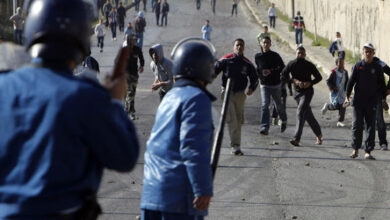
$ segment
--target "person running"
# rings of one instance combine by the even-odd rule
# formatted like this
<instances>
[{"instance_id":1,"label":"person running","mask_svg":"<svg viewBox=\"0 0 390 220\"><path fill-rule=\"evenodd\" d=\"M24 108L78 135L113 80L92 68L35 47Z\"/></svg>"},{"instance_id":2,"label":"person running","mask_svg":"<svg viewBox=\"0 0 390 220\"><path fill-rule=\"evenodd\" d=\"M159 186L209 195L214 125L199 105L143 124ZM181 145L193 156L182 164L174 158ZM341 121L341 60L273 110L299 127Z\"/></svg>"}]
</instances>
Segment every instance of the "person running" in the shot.
<instances>
[{"instance_id":1,"label":"person running","mask_svg":"<svg viewBox=\"0 0 390 220\"><path fill-rule=\"evenodd\" d=\"M257 68L258 75L260 79L261 89L261 107L262 111L261 115L260 134L264 135L268 135L268 131L270 126L270 114L269 109L271 101L271 96L275 104L278 112L282 121L281 128L281 132L284 132L287 127L287 116L286 111L283 107L281 100L281 72L285 66L283 61L279 54L271 50L271 39L268 37L264 37L262 40L262 52L255 55L255 61Z\"/></svg>"},{"instance_id":2,"label":"person running","mask_svg":"<svg viewBox=\"0 0 390 220\"><path fill-rule=\"evenodd\" d=\"M210 164L211 160L211 149L213 132L212 111L211 102L217 99L205 87L212 82L214 58L209 48L204 44L197 42L187 42L178 49L174 56L174 73L176 81L173 87L166 95L159 105L151 134L146 146L141 204L141 219L146 220L203 220L207 213L213 191L212 172Z\"/></svg>"},{"instance_id":3,"label":"person running","mask_svg":"<svg viewBox=\"0 0 390 220\"><path fill-rule=\"evenodd\" d=\"M335 62L337 67L332 70L327 80L327 84L330 91L330 103L325 103L321 111L324 116L328 110L339 110L339 116L338 121L336 125L338 127L343 127L346 125L343 123L346 109L345 101L346 95L346 91L347 83L349 79L348 76L348 72L344 68L344 59L338 57Z\"/></svg>"},{"instance_id":4,"label":"person running","mask_svg":"<svg viewBox=\"0 0 390 220\"><path fill-rule=\"evenodd\" d=\"M125 101L125 109L130 119L134 120L136 119L135 114L136 110L135 109L135 98L139 75L138 73L142 73L144 70L144 66L145 62L143 54L141 49L136 45L137 39L136 35L132 34L127 37L127 44L126 46L131 48L131 53L128 58L127 63L126 69L127 75L127 86L128 84L127 91ZM139 62L140 66L138 69L138 63Z\"/></svg>"},{"instance_id":5,"label":"person running","mask_svg":"<svg viewBox=\"0 0 390 220\"><path fill-rule=\"evenodd\" d=\"M118 75L115 79L109 75L101 85L75 77L72 71L88 53L90 45L90 34L87 30L91 27L87 9L81 0L35 0L28 9L25 31L25 48L32 56L31 64L15 70L7 74L0 74L1 119L0 128L1 133L0 144L1 183L0 192L0 219L88 219L95 220L102 211L97 200L97 194L105 168L121 172L129 172L136 164L140 147L135 128L123 110L121 102L125 94L126 80L125 75ZM72 28L63 28L64 22Z\"/></svg>"},{"instance_id":6,"label":"person running","mask_svg":"<svg viewBox=\"0 0 390 220\"><path fill-rule=\"evenodd\" d=\"M222 79L222 94L224 94L228 78L231 78L233 85L231 91L228 109L227 122L231 141L229 142L232 149L232 154L240 156L244 154L241 150L241 129L244 122L244 108L246 97L252 95L258 85L258 77L254 65L244 56L245 44L244 39L239 38L234 41L233 49L233 53L224 56L215 63L215 77L221 72L223 72ZM248 83L248 79L249 77L250 84L246 93Z\"/></svg>"},{"instance_id":7,"label":"person running","mask_svg":"<svg viewBox=\"0 0 390 220\"><path fill-rule=\"evenodd\" d=\"M294 17L293 21L293 25L295 32L295 38L297 46L300 46L298 45L302 44L303 34L304 29L305 31L305 25L303 17L301 16L301 12L299 11L297 11L297 16Z\"/></svg>"},{"instance_id":8,"label":"person running","mask_svg":"<svg viewBox=\"0 0 390 220\"><path fill-rule=\"evenodd\" d=\"M116 11L116 8L112 8L112 10L110 14L109 15L110 26L112 35L112 40L115 41L116 41L117 21L117 15L118 15Z\"/></svg>"},{"instance_id":9,"label":"person running","mask_svg":"<svg viewBox=\"0 0 390 220\"><path fill-rule=\"evenodd\" d=\"M140 11L137 16L134 22L134 29L137 39L137 41L136 46L140 48L142 51L143 43L143 39L145 30L146 22L145 18L144 17L144 13L141 11Z\"/></svg>"},{"instance_id":10,"label":"person running","mask_svg":"<svg viewBox=\"0 0 390 220\"><path fill-rule=\"evenodd\" d=\"M100 52L103 52L104 42L105 32L105 28L103 22L104 22L103 19L100 19L100 23L95 26L95 33L97 37L97 47L100 47Z\"/></svg>"},{"instance_id":11,"label":"person running","mask_svg":"<svg viewBox=\"0 0 390 220\"><path fill-rule=\"evenodd\" d=\"M205 24L202 28L203 39L210 41L211 41L211 36L212 28L210 24L210 21L208 20L206 20Z\"/></svg>"},{"instance_id":12,"label":"person running","mask_svg":"<svg viewBox=\"0 0 390 220\"><path fill-rule=\"evenodd\" d=\"M373 61L375 53L375 47L370 43L365 43L363 46L363 60L357 62L353 67L351 75L347 85L347 95L346 93L347 102L351 101L350 95L354 89L353 104L352 140L352 146L353 150L350 156L352 158L358 157L358 152L362 145L363 133L363 124L365 124L366 138L364 145L365 159L374 160L376 159L371 154L375 146L375 126L377 102L378 98L382 98L385 88L385 84L383 72L381 65Z\"/></svg>"},{"instance_id":13,"label":"person running","mask_svg":"<svg viewBox=\"0 0 390 220\"><path fill-rule=\"evenodd\" d=\"M299 46L296 50L296 59L289 62L287 66L283 69L281 79L286 83L290 81L290 73L291 75L291 79L294 85L295 92L294 97L298 104L296 118L296 126L295 131L294 138L290 140L290 143L295 146L299 146L304 125L306 120L316 136L316 140L315 144L319 145L323 143L322 134L320 126L314 116L311 108L310 103L314 94L313 86L322 80L322 77L315 65L305 59L306 55L305 47Z\"/></svg>"},{"instance_id":14,"label":"person running","mask_svg":"<svg viewBox=\"0 0 390 220\"><path fill-rule=\"evenodd\" d=\"M124 31L124 24L126 16L126 10L123 6L122 1L121 3L120 1L119 6L117 10L118 19L119 31L122 32Z\"/></svg>"},{"instance_id":15,"label":"person running","mask_svg":"<svg viewBox=\"0 0 390 220\"><path fill-rule=\"evenodd\" d=\"M272 2L271 6L268 11L269 23L271 28L275 28L276 19L277 15L277 11L276 10L274 2L273 4Z\"/></svg>"},{"instance_id":16,"label":"person running","mask_svg":"<svg viewBox=\"0 0 390 220\"><path fill-rule=\"evenodd\" d=\"M168 19L169 5L167 2L167 0L164 0L164 2L162 6L161 13L162 13L161 20L161 26L163 26L164 25L164 21L165 19L165 26L167 26Z\"/></svg>"},{"instance_id":17,"label":"person running","mask_svg":"<svg viewBox=\"0 0 390 220\"><path fill-rule=\"evenodd\" d=\"M232 15L233 17L234 11L236 16L237 16L237 9L238 3L241 1L239 0L233 0L232 9L231 17Z\"/></svg>"},{"instance_id":18,"label":"person running","mask_svg":"<svg viewBox=\"0 0 390 220\"><path fill-rule=\"evenodd\" d=\"M379 96L377 101L376 116L377 129L378 133L379 143L381 150L388 150L387 134L385 121L384 120L383 113L383 109L388 110L388 106L386 102L386 98L387 94L389 94L390 87L390 83L387 83L387 92L381 96ZM384 73L386 73L390 78L390 67L384 62L377 57L374 57L372 61L376 62L381 65L382 68Z\"/></svg>"},{"instance_id":19,"label":"person running","mask_svg":"<svg viewBox=\"0 0 390 220\"><path fill-rule=\"evenodd\" d=\"M17 13L12 16L11 16L9 20L13 22L14 32L14 43L22 45L23 43L23 31L24 21L24 17L22 13L22 9L21 7L17 7L16 12Z\"/></svg>"},{"instance_id":20,"label":"person running","mask_svg":"<svg viewBox=\"0 0 390 220\"><path fill-rule=\"evenodd\" d=\"M163 48L162 44L157 44L152 46L149 51L149 55L151 56L152 60L150 64L150 67L155 77L154 83L152 85L152 91L155 91L159 89L160 102L166 94L172 87L173 83L172 62L168 59L164 57Z\"/></svg>"}]
</instances>

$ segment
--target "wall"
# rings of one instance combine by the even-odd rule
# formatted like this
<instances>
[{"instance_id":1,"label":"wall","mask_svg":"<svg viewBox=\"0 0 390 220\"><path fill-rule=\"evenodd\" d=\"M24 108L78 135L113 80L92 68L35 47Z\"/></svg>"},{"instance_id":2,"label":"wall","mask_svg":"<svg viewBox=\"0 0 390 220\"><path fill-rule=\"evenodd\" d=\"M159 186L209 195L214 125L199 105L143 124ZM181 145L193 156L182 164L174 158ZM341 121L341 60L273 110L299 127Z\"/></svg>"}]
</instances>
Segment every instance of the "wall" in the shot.
<instances>
[{"instance_id":1,"label":"wall","mask_svg":"<svg viewBox=\"0 0 390 220\"><path fill-rule=\"evenodd\" d=\"M299 10L304 18L307 29L314 34L314 17L317 17L317 34L331 40L335 38L335 32L338 31L341 33L343 39L344 47L358 54L361 53L361 47L366 42L371 42L377 48L376 55L389 64L390 62L390 0L295 0L295 12ZM292 0L270 0L277 5L275 6L280 10L291 17L292 9L291 10ZM313 9L313 2L315 7Z\"/></svg>"}]
</instances>

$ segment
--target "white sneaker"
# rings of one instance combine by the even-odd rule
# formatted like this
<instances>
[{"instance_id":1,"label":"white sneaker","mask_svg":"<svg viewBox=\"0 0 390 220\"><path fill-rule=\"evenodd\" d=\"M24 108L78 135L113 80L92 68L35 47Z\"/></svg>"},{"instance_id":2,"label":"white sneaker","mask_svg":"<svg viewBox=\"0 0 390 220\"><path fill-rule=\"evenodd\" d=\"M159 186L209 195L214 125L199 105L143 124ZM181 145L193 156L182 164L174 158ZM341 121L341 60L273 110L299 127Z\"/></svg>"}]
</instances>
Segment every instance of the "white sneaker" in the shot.
<instances>
[{"instance_id":1,"label":"white sneaker","mask_svg":"<svg viewBox=\"0 0 390 220\"><path fill-rule=\"evenodd\" d=\"M328 110L328 108L329 104L327 103L326 102L321 110L322 114L322 115L326 115L325 114Z\"/></svg>"},{"instance_id":2,"label":"white sneaker","mask_svg":"<svg viewBox=\"0 0 390 220\"><path fill-rule=\"evenodd\" d=\"M345 124L341 122L337 122L336 126L339 127L345 127Z\"/></svg>"}]
</instances>

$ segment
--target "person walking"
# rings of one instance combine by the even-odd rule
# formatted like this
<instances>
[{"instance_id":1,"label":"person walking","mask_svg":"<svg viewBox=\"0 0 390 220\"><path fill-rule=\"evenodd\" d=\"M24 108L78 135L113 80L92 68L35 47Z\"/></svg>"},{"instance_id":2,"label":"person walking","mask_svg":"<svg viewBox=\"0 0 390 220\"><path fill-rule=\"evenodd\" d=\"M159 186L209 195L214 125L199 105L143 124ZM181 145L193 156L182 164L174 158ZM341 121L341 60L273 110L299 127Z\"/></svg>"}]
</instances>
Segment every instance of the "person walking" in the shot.
<instances>
[{"instance_id":1,"label":"person walking","mask_svg":"<svg viewBox=\"0 0 390 220\"><path fill-rule=\"evenodd\" d=\"M95 33L97 37L97 47L100 47L100 52L103 52L104 42L105 32L105 28L103 22L104 22L103 19L100 19L100 23L95 26Z\"/></svg>"},{"instance_id":2,"label":"person walking","mask_svg":"<svg viewBox=\"0 0 390 220\"><path fill-rule=\"evenodd\" d=\"M388 147L386 126L383 115L383 109L388 109L388 106L386 102L386 97L390 90L390 83L387 83L386 92L386 94L382 94L384 95L378 97L377 103L376 114L376 121L377 129L378 133L379 143L381 150L388 150ZM384 62L378 58L379 57L374 56L373 61L377 63L381 66L384 73L388 75L389 78L390 76L390 67Z\"/></svg>"},{"instance_id":3,"label":"person walking","mask_svg":"<svg viewBox=\"0 0 390 220\"><path fill-rule=\"evenodd\" d=\"M199 10L200 10L201 4L201 0L196 0L196 9Z\"/></svg>"},{"instance_id":4,"label":"person walking","mask_svg":"<svg viewBox=\"0 0 390 220\"><path fill-rule=\"evenodd\" d=\"M338 51L338 57L343 59L345 58L345 54L344 50L342 46L342 41L340 32L336 32L336 38L331 45L329 49L329 51L332 55L334 58L335 51Z\"/></svg>"},{"instance_id":5,"label":"person walking","mask_svg":"<svg viewBox=\"0 0 390 220\"><path fill-rule=\"evenodd\" d=\"M304 125L305 121L307 121L316 136L316 144L319 145L323 143L322 134L320 126L313 114L310 104L312 98L314 94L313 86L322 80L322 77L315 65L305 59L306 55L305 47L299 46L296 50L296 59L292 60L288 64L282 71L281 80L286 83L290 81L290 73L291 75L291 79L294 85L295 92L294 97L298 104L296 118L296 125L294 137L290 142L293 146L299 146Z\"/></svg>"},{"instance_id":6,"label":"person walking","mask_svg":"<svg viewBox=\"0 0 390 220\"><path fill-rule=\"evenodd\" d=\"M14 31L14 43L22 45L23 43L23 35L24 17L22 13L23 13L21 7L17 7L16 12L17 13L12 16L11 16L9 20L13 23Z\"/></svg>"},{"instance_id":7,"label":"person walking","mask_svg":"<svg viewBox=\"0 0 390 220\"><path fill-rule=\"evenodd\" d=\"M1 106L0 117L2 121L0 125L1 134L0 143L1 184L0 191L0 219L88 219L95 220L102 211L96 197L105 167L120 172L129 172L136 164L140 147L134 125L127 117L120 103L125 94L126 80L124 75L118 75L115 79L108 75L101 85L74 76L72 71L88 53L90 42L90 34L87 30L91 27L87 9L81 0L34 0L28 10L25 29L25 48L32 56L31 65L19 68L8 74L0 74L0 94ZM67 25L72 28L62 28Z\"/></svg>"},{"instance_id":8,"label":"person walking","mask_svg":"<svg viewBox=\"0 0 390 220\"><path fill-rule=\"evenodd\" d=\"M210 164L211 160L211 150L213 131L211 104L216 99L205 87L212 82L214 58L209 48L204 44L196 42L187 42L178 49L174 56L174 73L176 82L173 87L166 95L158 107L156 118L151 134L146 146L142 196L141 201L141 219L146 220L176 220L203 220L207 213L213 191L212 172Z\"/></svg>"},{"instance_id":9,"label":"person walking","mask_svg":"<svg viewBox=\"0 0 390 220\"><path fill-rule=\"evenodd\" d=\"M105 26L108 27L109 25L109 15L111 12L113 7L112 6L110 0L107 0L105 4L103 6L103 13L106 19L106 21Z\"/></svg>"},{"instance_id":10,"label":"person walking","mask_svg":"<svg viewBox=\"0 0 390 220\"><path fill-rule=\"evenodd\" d=\"M211 37L209 36L211 36L212 28L210 24L210 21L208 20L206 20L205 24L202 28L203 39L210 41L211 41Z\"/></svg>"},{"instance_id":11,"label":"person walking","mask_svg":"<svg viewBox=\"0 0 390 220\"><path fill-rule=\"evenodd\" d=\"M256 38L257 38L258 44L260 48L261 53L262 51L262 39L263 41L264 37L267 37L271 39L270 36L269 32L268 31L268 26L266 25L264 25L264 28L263 32L261 32L258 34Z\"/></svg>"},{"instance_id":12,"label":"person walking","mask_svg":"<svg viewBox=\"0 0 390 220\"><path fill-rule=\"evenodd\" d=\"M336 125L338 127L343 127L346 125L343 123L346 109L345 101L346 95L346 91L347 83L349 79L348 76L348 72L344 68L344 59L340 58L336 58L336 65L338 67L333 69L327 80L327 84L330 91L330 99L331 103L325 103L321 111L323 115L329 110L333 111L334 110L339 110L339 116L338 121Z\"/></svg>"},{"instance_id":13,"label":"person walking","mask_svg":"<svg viewBox=\"0 0 390 220\"><path fill-rule=\"evenodd\" d=\"M155 5L155 9L154 13L155 11L156 22L157 26L159 26L159 22L161 10L161 0L157 0L156 4Z\"/></svg>"},{"instance_id":14,"label":"person walking","mask_svg":"<svg viewBox=\"0 0 390 220\"><path fill-rule=\"evenodd\" d=\"M154 83L152 85L152 91L155 91L159 89L160 102L166 94L172 87L173 83L172 62L168 59L164 57L163 48L164 47L160 44L156 44L151 47L149 51L149 55L151 56L152 60L150 64L150 67L155 77Z\"/></svg>"},{"instance_id":15,"label":"person walking","mask_svg":"<svg viewBox=\"0 0 390 220\"><path fill-rule=\"evenodd\" d=\"M297 11L297 16L294 17L293 21L293 25L295 32L295 38L297 46L300 46L298 45L302 44L303 32L305 29L305 25L303 17L301 16L301 12L299 11Z\"/></svg>"},{"instance_id":16,"label":"person walking","mask_svg":"<svg viewBox=\"0 0 390 220\"><path fill-rule=\"evenodd\" d=\"M125 34L123 40L126 40L129 35L131 34L135 34L135 33L132 27L132 23L130 22L129 21L125 30Z\"/></svg>"},{"instance_id":17,"label":"person walking","mask_svg":"<svg viewBox=\"0 0 390 220\"><path fill-rule=\"evenodd\" d=\"M137 38L137 42L136 46L139 47L142 51L143 44L143 40L145 29L146 23L146 19L145 21L144 15L142 11L140 11L137 16L134 22L134 30Z\"/></svg>"},{"instance_id":18,"label":"person walking","mask_svg":"<svg viewBox=\"0 0 390 220\"><path fill-rule=\"evenodd\" d=\"M164 25L163 21L164 23L164 19L165 21L165 26L167 26L168 17L169 7L169 3L168 5L167 0L164 0L164 4L163 2L161 13L162 13L161 20L161 26L163 26Z\"/></svg>"},{"instance_id":19,"label":"person walking","mask_svg":"<svg viewBox=\"0 0 390 220\"><path fill-rule=\"evenodd\" d=\"M237 16L237 7L240 0L233 0L232 9L231 17L232 15L233 17L234 11L236 16Z\"/></svg>"},{"instance_id":20,"label":"person walking","mask_svg":"<svg viewBox=\"0 0 390 220\"><path fill-rule=\"evenodd\" d=\"M271 28L275 28L276 19L277 15L277 11L276 10L275 5L276 4L272 3L271 6L268 11L269 23L269 24Z\"/></svg>"},{"instance_id":21,"label":"person walking","mask_svg":"<svg viewBox=\"0 0 390 220\"><path fill-rule=\"evenodd\" d=\"M125 101L125 109L130 119L134 120L136 119L135 114L136 110L135 109L135 98L139 75L138 73L142 73L144 70L144 63L145 63L143 54L141 49L136 45L137 39L136 35L132 34L127 37L127 47L131 47L131 52L128 58L127 63L126 69L127 75L127 91ZM140 66L138 69L138 63L139 62Z\"/></svg>"},{"instance_id":22,"label":"person walking","mask_svg":"<svg viewBox=\"0 0 390 220\"><path fill-rule=\"evenodd\" d=\"M112 36L112 40L115 41L116 41L117 18L118 15L116 11L116 8L112 8L112 10L110 14L109 15L109 22L111 30Z\"/></svg>"},{"instance_id":23,"label":"person walking","mask_svg":"<svg viewBox=\"0 0 390 220\"><path fill-rule=\"evenodd\" d=\"M245 44L244 39L239 38L234 41L233 49L233 53L224 56L215 63L215 77L221 72L223 72L222 79L222 94L224 94L228 78L231 78L233 83L229 102L227 120L230 137L230 145L232 149L232 154L240 156L244 154L241 150L241 130L244 119L244 108L246 97L252 95L258 85L258 77L254 65L244 56ZM245 93L248 83L248 79L249 77L250 84L246 93Z\"/></svg>"},{"instance_id":24,"label":"person walking","mask_svg":"<svg viewBox=\"0 0 390 220\"><path fill-rule=\"evenodd\" d=\"M261 115L260 134L264 135L268 135L268 131L270 126L270 114L269 110L271 102L271 96L275 104L277 111L282 121L281 128L281 132L284 132L287 127L287 116L286 111L283 107L281 100L281 72L285 66L283 61L279 54L271 50L271 39L268 37L264 37L262 40L262 52L255 55L255 61L257 68L258 75L260 79L261 89L261 107L262 111Z\"/></svg>"},{"instance_id":25,"label":"person walking","mask_svg":"<svg viewBox=\"0 0 390 220\"><path fill-rule=\"evenodd\" d=\"M154 12L156 0L151 0L152 13L153 12Z\"/></svg>"},{"instance_id":26,"label":"person walking","mask_svg":"<svg viewBox=\"0 0 390 220\"><path fill-rule=\"evenodd\" d=\"M119 30L120 32L124 32L124 24L126 16L126 10L123 6L122 2L119 2L119 6L117 10L118 20Z\"/></svg>"},{"instance_id":27,"label":"person walking","mask_svg":"<svg viewBox=\"0 0 390 220\"><path fill-rule=\"evenodd\" d=\"M375 146L375 126L377 102L378 98L382 98L385 91L385 82L382 67L378 63L373 61L375 50L374 46L370 43L363 44L363 60L357 62L353 67L351 75L347 85L347 95L346 93L347 102L350 102L352 90L354 90L353 103L352 141L352 146L353 150L350 156L352 158L358 157L358 152L362 145L363 131L363 124L365 124L366 138L364 145L365 159L376 160L371 154Z\"/></svg>"}]
</instances>

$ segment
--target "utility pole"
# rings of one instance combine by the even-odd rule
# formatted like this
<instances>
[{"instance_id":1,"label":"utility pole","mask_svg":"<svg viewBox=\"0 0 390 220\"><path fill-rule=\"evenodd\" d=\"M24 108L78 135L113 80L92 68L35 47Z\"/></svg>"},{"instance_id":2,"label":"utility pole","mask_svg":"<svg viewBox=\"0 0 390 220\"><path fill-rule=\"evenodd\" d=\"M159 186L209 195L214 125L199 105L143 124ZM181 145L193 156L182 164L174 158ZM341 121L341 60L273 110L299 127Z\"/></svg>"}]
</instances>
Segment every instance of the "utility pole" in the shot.
<instances>
[{"instance_id":1,"label":"utility pole","mask_svg":"<svg viewBox=\"0 0 390 220\"><path fill-rule=\"evenodd\" d=\"M17 9L16 3L17 5L17 0L13 0L13 16L16 12L16 7Z\"/></svg>"},{"instance_id":2,"label":"utility pole","mask_svg":"<svg viewBox=\"0 0 390 220\"><path fill-rule=\"evenodd\" d=\"M294 19L295 13L295 1L293 0L291 0L291 4L292 14L292 19Z\"/></svg>"},{"instance_id":3,"label":"utility pole","mask_svg":"<svg viewBox=\"0 0 390 220\"><path fill-rule=\"evenodd\" d=\"M317 19L315 4L315 0L312 0L313 6L314 22L314 27L315 31L314 38L315 43L317 43L317 32L316 19L317 21L316 17Z\"/></svg>"}]
</instances>

